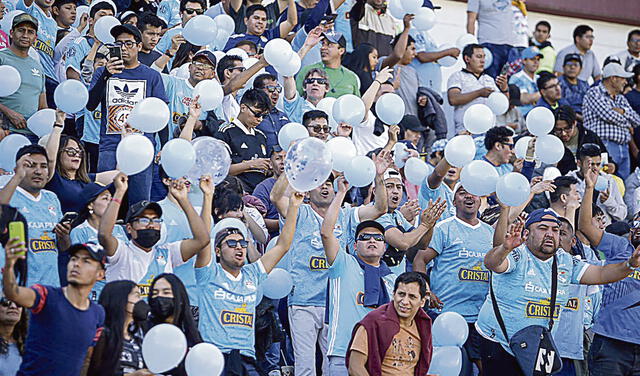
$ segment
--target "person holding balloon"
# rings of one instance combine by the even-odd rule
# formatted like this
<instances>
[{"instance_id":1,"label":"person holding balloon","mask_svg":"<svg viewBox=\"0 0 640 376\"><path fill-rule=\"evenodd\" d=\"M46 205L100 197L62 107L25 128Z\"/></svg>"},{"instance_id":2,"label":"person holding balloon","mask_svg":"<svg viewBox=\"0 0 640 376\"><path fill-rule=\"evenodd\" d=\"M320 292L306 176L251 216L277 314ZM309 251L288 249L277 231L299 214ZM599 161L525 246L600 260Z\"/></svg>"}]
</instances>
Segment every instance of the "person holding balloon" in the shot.
<instances>
[{"instance_id":1,"label":"person holding balloon","mask_svg":"<svg viewBox=\"0 0 640 376\"><path fill-rule=\"evenodd\" d=\"M169 60L168 64L171 69L177 51L176 47L180 47L181 42L185 42L184 38L180 38L180 43L176 43L174 39L175 35L182 35L187 23L192 19L204 13L207 7L205 0L181 0L179 9L181 22L179 25L168 30L162 36L154 49L165 56L165 63L167 57Z\"/></svg>"},{"instance_id":2,"label":"person holding balloon","mask_svg":"<svg viewBox=\"0 0 640 376\"><path fill-rule=\"evenodd\" d=\"M491 127L486 133L484 139L484 145L488 152L481 158L493 166L498 171L498 175L501 176L506 174L514 170L514 166L510 163L514 155L514 146L515 146L513 138L514 133L510 128L503 126L499 127Z\"/></svg>"},{"instance_id":3,"label":"person holding balloon","mask_svg":"<svg viewBox=\"0 0 640 376\"><path fill-rule=\"evenodd\" d=\"M427 207L429 201L433 201L440 199L446 203L446 209L442 214L441 221L455 215L455 208L453 205L453 189L460 178L460 174L461 168L452 166L446 159L447 152L445 148L445 156L437 164L433 170L424 181L420 187L418 197L418 207Z\"/></svg>"}]
</instances>

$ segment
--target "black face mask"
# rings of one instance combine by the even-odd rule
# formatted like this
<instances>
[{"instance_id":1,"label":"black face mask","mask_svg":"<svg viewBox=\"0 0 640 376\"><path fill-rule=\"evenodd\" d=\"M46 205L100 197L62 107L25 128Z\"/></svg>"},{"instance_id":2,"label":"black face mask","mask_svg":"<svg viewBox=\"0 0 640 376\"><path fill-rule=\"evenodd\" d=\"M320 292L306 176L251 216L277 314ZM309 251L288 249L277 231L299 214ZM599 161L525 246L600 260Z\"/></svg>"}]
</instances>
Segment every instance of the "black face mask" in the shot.
<instances>
[{"instance_id":1,"label":"black face mask","mask_svg":"<svg viewBox=\"0 0 640 376\"><path fill-rule=\"evenodd\" d=\"M173 314L174 310L174 299L166 297L154 297L149 299L149 304L152 315L157 319L164 320L168 317Z\"/></svg>"},{"instance_id":2,"label":"black face mask","mask_svg":"<svg viewBox=\"0 0 640 376\"><path fill-rule=\"evenodd\" d=\"M161 235L160 230L154 229L143 229L141 230L137 230L137 236L134 241L139 245L144 248L150 248L154 246L160 239Z\"/></svg>"},{"instance_id":3,"label":"black face mask","mask_svg":"<svg viewBox=\"0 0 640 376\"><path fill-rule=\"evenodd\" d=\"M150 307L148 303L143 300L141 300L134 304L133 309L132 316L134 321L136 322L145 321L148 317L150 311Z\"/></svg>"}]
</instances>

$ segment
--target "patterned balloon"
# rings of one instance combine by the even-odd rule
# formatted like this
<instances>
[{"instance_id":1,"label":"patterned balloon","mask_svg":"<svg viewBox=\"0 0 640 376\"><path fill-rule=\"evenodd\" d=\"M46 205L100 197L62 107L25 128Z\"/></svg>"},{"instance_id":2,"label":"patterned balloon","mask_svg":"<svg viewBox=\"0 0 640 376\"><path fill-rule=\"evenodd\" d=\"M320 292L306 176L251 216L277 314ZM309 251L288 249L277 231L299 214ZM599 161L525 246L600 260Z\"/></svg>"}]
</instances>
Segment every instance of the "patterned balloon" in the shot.
<instances>
[{"instance_id":1,"label":"patterned balloon","mask_svg":"<svg viewBox=\"0 0 640 376\"><path fill-rule=\"evenodd\" d=\"M227 145L223 142L212 137L205 136L196 138L192 141L196 154L196 160L194 165L187 174L188 179L196 185L202 175L210 175L215 186L223 181L228 174L231 163L230 153Z\"/></svg>"},{"instance_id":2,"label":"patterned balloon","mask_svg":"<svg viewBox=\"0 0 640 376\"><path fill-rule=\"evenodd\" d=\"M290 146L285 159L285 172L290 184L296 191L305 192L315 189L324 183L328 178L332 170L332 157L330 152L323 141L310 137L294 141Z\"/></svg>"}]
</instances>

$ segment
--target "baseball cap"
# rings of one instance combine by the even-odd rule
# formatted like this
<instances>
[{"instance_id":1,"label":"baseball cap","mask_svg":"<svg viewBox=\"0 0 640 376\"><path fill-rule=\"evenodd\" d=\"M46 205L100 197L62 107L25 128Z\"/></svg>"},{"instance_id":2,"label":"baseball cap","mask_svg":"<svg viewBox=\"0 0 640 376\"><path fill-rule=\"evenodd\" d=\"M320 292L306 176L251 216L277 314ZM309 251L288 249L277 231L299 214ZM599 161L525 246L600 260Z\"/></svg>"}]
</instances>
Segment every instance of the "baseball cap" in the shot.
<instances>
[{"instance_id":1,"label":"baseball cap","mask_svg":"<svg viewBox=\"0 0 640 376\"><path fill-rule=\"evenodd\" d=\"M416 116L412 115L405 115L399 123L399 125L402 129L407 130L411 130L417 132L421 132L426 130L427 128L422 125Z\"/></svg>"},{"instance_id":2,"label":"baseball cap","mask_svg":"<svg viewBox=\"0 0 640 376\"><path fill-rule=\"evenodd\" d=\"M199 51L193 56L192 61L196 59L198 57L202 57L208 60L213 66L215 68L217 63L217 59L216 56L210 51L205 49Z\"/></svg>"},{"instance_id":3,"label":"baseball cap","mask_svg":"<svg viewBox=\"0 0 640 376\"><path fill-rule=\"evenodd\" d=\"M136 218L141 216L146 209L150 209L156 212L156 213L160 218L162 215L162 209L158 203L144 200L131 205L127 213L125 222L130 223Z\"/></svg>"},{"instance_id":4,"label":"baseball cap","mask_svg":"<svg viewBox=\"0 0 640 376\"><path fill-rule=\"evenodd\" d=\"M530 59L534 58L537 56L543 57L538 48L534 46L532 46L527 48L522 51L522 58L525 59Z\"/></svg>"},{"instance_id":5,"label":"baseball cap","mask_svg":"<svg viewBox=\"0 0 640 376\"><path fill-rule=\"evenodd\" d=\"M136 42L140 43L142 39L140 31L134 26L129 24L123 24L115 26L111 29L110 33L113 37L113 38L117 39L118 36L124 33L130 34L133 35Z\"/></svg>"},{"instance_id":6,"label":"baseball cap","mask_svg":"<svg viewBox=\"0 0 640 376\"><path fill-rule=\"evenodd\" d=\"M108 185L104 185L96 183L90 183L85 185L80 194L78 200L84 208L90 203L96 199L102 193L107 190L114 191L114 187L113 183Z\"/></svg>"},{"instance_id":7,"label":"baseball cap","mask_svg":"<svg viewBox=\"0 0 640 376\"><path fill-rule=\"evenodd\" d=\"M85 243L80 243L71 245L67 250L68 254L72 256L76 253L81 250L85 250L89 253L90 257L96 261L100 262L103 268L104 268L107 262L107 256L105 251L103 247L97 244L90 242Z\"/></svg>"},{"instance_id":8,"label":"baseball cap","mask_svg":"<svg viewBox=\"0 0 640 376\"><path fill-rule=\"evenodd\" d=\"M444 151L445 148L447 144L448 140L446 138L444 139L439 139L434 142L431 147L431 153L440 152Z\"/></svg>"},{"instance_id":9,"label":"baseball cap","mask_svg":"<svg viewBox=\"0 0 640 376\"><path fill-rule=\"evenodd\" d=\"M375 221L371 220L367 220L358 224L356 228L355 234L356 240L360 232L366 228L373 228L378 229L383 235L385 232L385 230L383 226L379 223Z\"/></svg>"},{"instance_id":10,"label":"baseball cap","mask_svg":"<svg viewBox=\"0 0 640 376\"><path fill-rule=\"evenodd\" d=\"M23 23L31 23L36 29L37 31L38 27L38 20L29 14L25 13L21 13L21 14L15 16L12 21L12 29Z\"/></svg>"},{"instance_id":11,"label":"baseball cap","mask_svg":"<svg viewBox=\"0 0 640 376\"><path fill-rule=\"evenodd\" d=\"M603 78L613 77L615 76L616 77L629 78L633 76L633 74L634 73L625 71L623 67L619 64L615 63L610 63L606 65L605 65L602 71L603 73Z\"/></svg>"},{"instance_id":12,"label":"baseball cap","mask_svg":"<svg viewBox=\"0 0 640 376\"><path fill-rule=\"evenodd\" d=\"M560 225L559 217L553 210L540 208L535 210L529 214L525 223L525 228L527 228L531 225L539 222L546 221L550 221Z\"/></svg>"},{"instance_id":13,"label":"baseball cap","mask_svg":"<svg viewBox=\"0 0 640 376\"><path fill-rule=\"evenodd\" d=\"M580 55L576 53L570 53L566 55L564 59L563 65L567 64L570 61L577 61L582 67L582 59Z\"/></svg>"},{"instance_id":14,"label":"baseball cap","mask_svg":"<svg viewBox=\"0 0 640 376\"><path fill-rule=\"evenodd\" d=\"M341 47L346 48L346 40L342 33L331 30L326 32L322 33L322 37L323 36L331 43L335 43L340 45Z\"/></svg>"},{"instance_id":15,"label":"baseball cap","mask_svg":"<svg viewBox=\"0 0 640 376\"><path fill-rule=\"evenodd\" d=\"M392 168L389 168L384 172L383 177L383 181L390 179L398 179L402 181L402 178L399 172L396 170Z\"/></svg>"}]
</instances>

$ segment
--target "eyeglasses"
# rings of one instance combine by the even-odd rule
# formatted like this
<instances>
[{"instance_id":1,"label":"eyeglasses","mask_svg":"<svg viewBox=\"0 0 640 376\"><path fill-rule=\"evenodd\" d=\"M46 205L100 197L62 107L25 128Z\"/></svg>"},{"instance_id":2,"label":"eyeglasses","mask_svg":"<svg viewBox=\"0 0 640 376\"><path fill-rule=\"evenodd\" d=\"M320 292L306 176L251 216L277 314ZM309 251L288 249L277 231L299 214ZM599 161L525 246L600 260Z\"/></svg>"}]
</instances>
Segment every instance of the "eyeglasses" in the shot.
<instances>
[{"instance_id":1,"label":"eyeglasses","mask_svg":"<svg viewBox=\"0 0 640 376\"><path fill-rule=\"evenodd\" d=\"M11 306L12 304L16 306L17 308L18 304L8 299L3 297L4 298L0 298L0 306L7 308Z\"/></svg>"},{"instance_id":2,"label":"eyeglasses","mask_svg":"<svg viewBox=\"0 0 640 376\"><path fill-rule=\"evenodd\" d=\"M207 70L211 70L215 68L211 65L206 63L198 62L192 62L191 65L195 67L196 69Z\"/></svg>"},{"instance_id":3,"label":"eyeglasses","mask_svg":"<svg viewBox=\"0 0 640 376\"><path fill-rule=\"evenodd\" d=\"M544 88L542 89L547 90L552 89L560 86L560 84L558 83L551 85Z\"/></svg>"},{"instance_id":4,"label":"eyeglasses","mask_svg":"<svg viewBox=\"0 0 640 376\"><path fill-rule=\"evenodd\" d=\"M134 221L144 226L147 226L152 223L155 224L160 224L164 221L163 220L162 218L155 218L139 217L141 218L136 218Z\"/></svg>"},{"instance_id":5,"label":"eyeglasses","mask_svg":"<svg viewBox=\"0 0 640 376\"><path fill-rule=\"evenodd\" d=\"M365 234L360 234L357 239L359 241L367 241L373 238L376 241L384 241L384 235L380 234L376 234L364 233Z\"/></svg>"},{"instance_id":6,"label":"eyeglasses","mask_svg":"<svg viewBox=\"0 0 640 376\"><path fill-rule=\"evenodd\" d=\"M199 9L185 8L184 12L185 12L189 15L193 15L194 13L200 15L204 13L204 11L203 9Z\"/></svg>"},{"instance_id":7,"label":"eyeglasses","mask_svg":"<svg viewBox=\"0 0 640 376\"><path fill-rule=\"evenodd\" d=\"M269 93L273 93L277 91L279 93L281 93L283 89L282 86L278 85L268 85L270 86L265 86L265 88Z\"/></svg>"},{"instance_id":8,"label":"eyeglasses","mask_svg":"<svg viewBox=\"0 0 640 376\"><path fill-rule=\"evenodd\" d=\"M69 147L62 150L70 157L77 157L75 156L83 157L84 153L82 150Z\"/></svg>"},{"instance_id":9,"label":"eyeglasses","mask_svg":"<svg viewBox=\"0 0 640 376\"><path fill-rule=\"evenodd\" d=\"M570 127L560 128L554 128L553 133L557 135L560 135L564 133L570 134L573 129L573 126L568 126Z\"/></svg>"},{"instance_id":10,"label":"eyeglasses","mask_svg":"<svg viewBox=\"0 0 640 376\"><path fill-rule=\"evenodd\" d=\"M246 240L237 240L229 239L224 242L227 246L231 248L236 248L239 244L241 248L247 248L248 246L248 241Z\"/></svg>"},{"instance_id":11,"label":"eyeglasses","mask_svg":"<svg viewBox=\"0 0 640 376\"><path fill-rule=\"evenodd\" d=\"M329 133L330 128L326 125L309 125L306 127L311 128L312 128L315 133Z\"/></svg>"},{"instance_id":12,"label":"eyeglasses","mask_svg":"<svg viewBox=\"0 0 640 376\"><path fill-rule=\"evenodd\" d=\"M247 106L246 106L253 115L254 117L259 118L263 118L269 114L266 112L258 112L252 109L251 107Z\"/></svg>"},{"instance_id":13,"label":"eyeglasses","mask_svg":"<svg viewBox=\"0 0 640 376\"><path fill-rule=\"evenodd\" d=\"M237 67L232 67L228 68L228 70L233 71L233 70L237 70L241 72L243 72L247 69L245 67L241 66L235 66Z\"/></svg>"},{"instance_id":14,"label":"eyeglasses","mask_svg":"<svg viewBox=\"0 0 640 376\"><path fill-rule=\"evenodd\" d=\"M328 80L324 78L308 78L303 81L304 85L308 85L313 83L317 83L321 85L326 85L328 82Z\"/></svg>"},{"instance_id":15,"label":"eyeglasses","mask_svg":"<svg viewBox=\"0 0 640 376\"><path fill-rule=\"evenodd\" d=\"M513 151L515 144L511 143L506 143L502 142L501 144L508 147L511 151L512 149Z\"/></svg>"},{"instance_id":16,"label":"eyeglasses","mask_svg":"<svg viewBox=\"0 0 640 376\"><path fill-rule=\"evenodd\" d=\"M631 43L640 43L640 38L633 38L628 41Z\"/></svg>"},{"instance_id":17,"label":"eyeglasses","mask_svg":"<svg viewBox=\"0 0 640 376\"><path fill-rule=\"evenodd\" d=\"M118 46L123 46L127 48L133 48L137 43L134 41L128 40L126 41L116 41L114 44Z\"/></svg>"}]
</instances>

